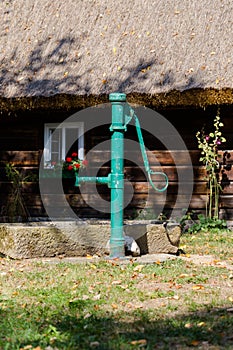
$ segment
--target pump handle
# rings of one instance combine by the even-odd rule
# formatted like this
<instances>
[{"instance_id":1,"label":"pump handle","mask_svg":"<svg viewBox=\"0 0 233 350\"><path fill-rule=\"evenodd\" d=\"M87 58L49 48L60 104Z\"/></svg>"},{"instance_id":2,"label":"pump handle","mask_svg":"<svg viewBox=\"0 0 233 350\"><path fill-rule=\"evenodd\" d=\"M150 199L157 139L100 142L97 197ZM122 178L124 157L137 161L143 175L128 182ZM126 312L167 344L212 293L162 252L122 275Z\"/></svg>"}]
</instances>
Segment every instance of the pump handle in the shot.
<instances>
[{"instance_id":1,"label":"pump handle","mask_svg":"<svg viewBox=\"0 0 233 350\"><path fill-rule=\"evenodd\" d=\"M127 125L132 118L134 119L134 120L137 133L140 147L143 159L146 172L147 172L149 181L153 189L159 192L162 192L166 190L168 186L168 178L166 174L162 172L154 172L150 167L147 155L143 138L141 130L140 122L133 109L127 104L128 114L130 115L126 114L126 123ZM156 187L151 178L151 175L162 175L165 179L165 184L162 188Z\"/></svg>"}]
</instances>

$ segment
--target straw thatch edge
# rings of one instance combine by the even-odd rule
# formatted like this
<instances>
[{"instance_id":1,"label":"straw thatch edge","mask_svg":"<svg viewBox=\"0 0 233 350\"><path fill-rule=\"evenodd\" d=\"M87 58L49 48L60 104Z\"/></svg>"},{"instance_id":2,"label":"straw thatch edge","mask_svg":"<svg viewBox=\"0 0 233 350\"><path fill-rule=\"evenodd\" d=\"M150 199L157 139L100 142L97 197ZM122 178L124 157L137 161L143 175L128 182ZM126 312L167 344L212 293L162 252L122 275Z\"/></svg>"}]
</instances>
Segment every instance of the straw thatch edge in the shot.
<instances>
[{"instance_id":1,"label":"straw thatch edge","mask_svg":"<svg viewBox=\"0 0 233 350\"><path fill-rule=\"evenodd\" d=\"M167 93L161 93L153 95L133 93L127 95L127 100L129 103L143 105L155 108L176 108L191 107L195 108L200 107L204 108L211 105L228 105L233 104L233 89L228 88L219 90L211 88L207 89L192 89L184 91L180 91L174 90ZM0 109L1 113L8 112L6 113L13 112L31 110L63 110L80 109L108 102L108 95L104 94L102 95L77 95L60 94L47 97L42 96L36 97L4 98L0 96Z\"/></svg>"}]
</instances>

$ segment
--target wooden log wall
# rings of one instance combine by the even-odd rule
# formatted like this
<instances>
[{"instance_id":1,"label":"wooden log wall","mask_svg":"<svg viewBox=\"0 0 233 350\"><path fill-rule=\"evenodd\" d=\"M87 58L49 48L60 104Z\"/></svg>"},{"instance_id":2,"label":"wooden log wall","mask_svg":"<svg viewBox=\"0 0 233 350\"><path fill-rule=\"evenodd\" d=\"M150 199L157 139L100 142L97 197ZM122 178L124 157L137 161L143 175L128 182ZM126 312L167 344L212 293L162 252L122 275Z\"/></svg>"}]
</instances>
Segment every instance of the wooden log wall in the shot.
<instances>
[{"instance_id":1,"label":"wooden log wall","mask_svg":"<svg viewBox=\"0 0 233 350\"><path fill-rule=\"evenodd\" d=\"M205 169L199 162L200 152L197 148L197 141L194 134L204 125L211 127L217 108L213 108L201 109L168 110L161 112L174 126L184 141L191 157L191 165L187 160L185 152L176 148L169 151L164 149L162 144L147 132L143 133L146 145L152 152L147 155L153 170L163 171L168 175L169 183L167 191L163 193L157 193L150 190L143 165L140 149L131 151L135 153L127 159L134 159L135 163L126 159L125 164L125 177L128 181L125 186L126 198L131 189L130 181L133 187L133 195L129 203L126 203L125 217L134 217L136 212L145 210L151 207L152 211L159 207L167 216L176 214L173 210L175 203L177 212L188 209L192 210L198 213L205 213L206 193ZM28 111L19 113L11 117L7 115L1 117L0 138L0 221L4 214L11 186L5 175L4 167L7 162L14 163L17 168L26 174L31 173L37 174L43 148L44 123L55 122L61 122L67 117L71 115L73 111L40 111L32 113ZM221 151L226 164L221 168L220 175L223 191L220 197L220 217L229 220L233 220L233 140L232 133L233 127L232 106L221 107L221 115L224 126L223 134L227 141L223 149L230 149L227 153ZM85 185L85 189L74 188L71 180L64 180L63 184L66 197L74 211L81 217L97 217L108 218L110 214L101 212L103 204L100 198L106 200L105 206L109 206L110 192L107 186L97 185L97 190L93 195L93 187ZM29 212L32 217L46 217L46 212L41 199L38 181L23 184L22 193ZM92 158L86 175L97 174L105 177L110 171L110 163L102 159L110 159L109 149L103 153L97 151L92 154ZM85 148L87 152L98 144L110 138L108 119L105 124L85 133ZM50 205L60 205L61 201L56 190L56 178L47 179L46 202ZM187 193L185 193L185 184L189 193L192 180L188 174L193 170L193 189L190 202L187 209ZM127 137L136 141L135 127L128 125ZM181 184L183 189L182 193L176 198ZM86 203L95 203L95 209ZM155 181L162 180L154 176ZM101 110L98 117L102 119ZM166 137L173 137L169 133Z\"/></svg>"},{"instance_id":2,"label":"wooden log wall","mask_svg":"<svg viewBox=\"0 0 233 350\"><path fill-rule=\"evenodd\" d=\"M132 198L125 208L125 217L129 218L135 216L136 212L141 211L146 208L156 212L156 208L162 205L163 211L168 217L177 201L179 206L175 209L180 213L184 209L190 209L198 213L205 213L206 195L206 174L205 169L199 162L200 151L190 149L189 153L192 162L191 167L191 172L193 169L193 178L185 178L187 181L187 191L190 192L190 186L193 179L193 188L190 204L188 208L187 207L185 188L185 184L182 183L183 192L177 199L180 184L178 176L180 174L190 173L190 164L187 164L187 153L179 150L168 151L160 150L149 153L149 161L152 161L152 169L155 171L162 171L168 176L169 184L167 191L163 193L157 193L150 189L147 179L143 170L142 160L139 154L134 155L134 159L138 158L137 166L126 160L125 163L125 177L127 180L125 188L126 198L132 184L134 192ZM109 214L101 212L102 206L100 202L100 197L109 202L104 205L106 209L110 200L110 191L106 185L97 185L97 193L93 193L93 185L86 185L84 191L74 187L71 179L65 179L63 185L67 200L75 212L82 217L100 217L107 218ZM6 161L10 161L14 163L17 168L23 171L27 174L33 172L37 174L40 160L41 152L37 151L12 151L6 152L0 151L0 157L1 161L0 166L1 181L0 182L0 195L1 216L3 216L11 184L4 175L3 167ZM220 216L228 220L233 220L233 171L232 167L233 157L233 151L227 153L225 158L226 152L221 152L224 159L227 159L227 165L221 167L220 178L222 182L223 191L220 197ZM22 190L23 196L29 212L32 217L40 216L46 216L40 196L39 186L38 182L28 182L23 184ZM56 179L52 178L46 180L47 188L46 201L46 205L57 206L61 205L61 196L57 194L56 185ZM87 176L91 172L98 173L98 176L105 176L110 172L110 168L109 164L101 167L102 161L100 152L96 151L92 159L92 163L87 171ZM153 165L154 156L160 164L160 167ZM155 182L158 186L162 179L154 177ZM91 208L87 203L93 204L98 210ZM175 162L174 159L180 160Z\"/></svg>"}]
</instances>

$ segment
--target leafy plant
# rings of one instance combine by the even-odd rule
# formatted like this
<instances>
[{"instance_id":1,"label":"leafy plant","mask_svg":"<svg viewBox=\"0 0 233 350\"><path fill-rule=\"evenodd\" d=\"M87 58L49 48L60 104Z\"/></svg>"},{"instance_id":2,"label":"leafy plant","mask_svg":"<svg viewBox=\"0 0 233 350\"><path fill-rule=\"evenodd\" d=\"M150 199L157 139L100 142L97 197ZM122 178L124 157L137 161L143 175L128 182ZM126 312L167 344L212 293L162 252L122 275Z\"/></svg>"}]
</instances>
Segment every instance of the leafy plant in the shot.
<instances>
[{"instance_id":1,"label":"leafy plant","mask_svg":"<svg viewBox=\"0 0 233 350\"><path fill-rule=\"evenodd\" d=\"M221 220L221 219L205 217L203 214L199 214L198 216L198 220L197 221L193 221L193 224L188 228L188 232L195 233L202 231L208 231L215 232L221 230L227 230L227 224L225 220Z\"/></svg>"},{"instance_id":2,"label":"leafy plant","mask_svg":"<svg viewBox=\"0 0 233 350\"><path fill-rule=\"evenodd\" d=\"M16 216L19 216L25 222L30 215L28 211L23 197L22 190L23 184L26 182L31 181L35 179L35 176L30 174L26 175L26 176L17 169L13 163L7 163L5 166L6 175L8 179L12 184L8 200L6 207L6 212L10 220L14 221Z\"/></svg>"},{"instance_id":3,"label":"leafy plant","mask_svg":"<svg viewBox=\"0 0 233 350\"><path fill-rule=\"evenodd\" d=\"M229 231L228 230L226 220L206 217L205 215L196 213L195 211L186 211L188 212L184 215L183 215L180 221L181 228L183 233L196 233L202 231L206 231L215 232L221 230Z\"/></svg>"},{"instance_id":4,"label":"leafy plant","mask_svg":"<svg viewBox=\"0 0 233 350\"><path fill-rule=\"evenodd\" d=\"M218 220L219 216L219 195L222 190L219 178L220 163L219 162L219 145L227 141L222 135L221 128L224 124L220 120L219 111L214 120L214 131L206 135L204 128L196 133L196 137L198 142L198 148L201 149L201 155L200 160L206 168L207 176L207 192L206 211L206 215L209 219Z\"/></svg>"},{"instance_id":5,"label":"leafy plant","mask_svg":"<svg viewBox=\"0 0 233 350\"><path fill-rule=\"evenodd\" d=\"M191 232L192 225L193 226L196 222L196 221L198 218L198 216L194 211L190 210L182 210L185 212L182 216L178 221L181 227L182 232Z\"/></svg>"}]
</instances>

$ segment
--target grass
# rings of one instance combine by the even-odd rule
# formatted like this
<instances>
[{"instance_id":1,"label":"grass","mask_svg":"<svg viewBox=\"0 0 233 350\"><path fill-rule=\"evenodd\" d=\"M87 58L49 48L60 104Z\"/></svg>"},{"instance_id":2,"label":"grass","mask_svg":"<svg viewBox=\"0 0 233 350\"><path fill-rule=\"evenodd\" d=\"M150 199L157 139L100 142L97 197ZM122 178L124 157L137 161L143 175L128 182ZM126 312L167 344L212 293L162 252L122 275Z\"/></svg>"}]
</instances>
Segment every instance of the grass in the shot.
<instances>
[{"instance_id":1,"label":"grass","mask_svg":"<svg viewBox=\"0 0 233 350\"><path fill-rule=\"evenodd\" d=\"M17 261L0 259L1 270L0 275L0 349L33 349L37 350L76 349L120 350L137 349L233 349L233 330L233 297L232 293L233 281L233 255L232 234L221 232L213 234L204 232L194 235L182 235L181 246L185 247L186 255L160 263L141 265L132 261L127 264L122 264L118 261L105 261L81 263L67 263L62 260L57 264L50 263L39 260L33 262L28 260ZM193 263L192 254L198 255L211 254L212 258L205 264Z\"/></svg>"},{"instance_id":2,"label":"grass","mask_svg":"<svg viewBox=\"0 0 233 350\"><path fill-rule=\"evenodd\" d=\"M209 254L213 255L218 259L224 259L232 258L233 233L230 231L219 230L217 233L211 232L202 232L195 234L186 234L182 236L182 242L183 248L186 253L193 253L203 255L209 255Z\"/></svg>"}]
</instances>

